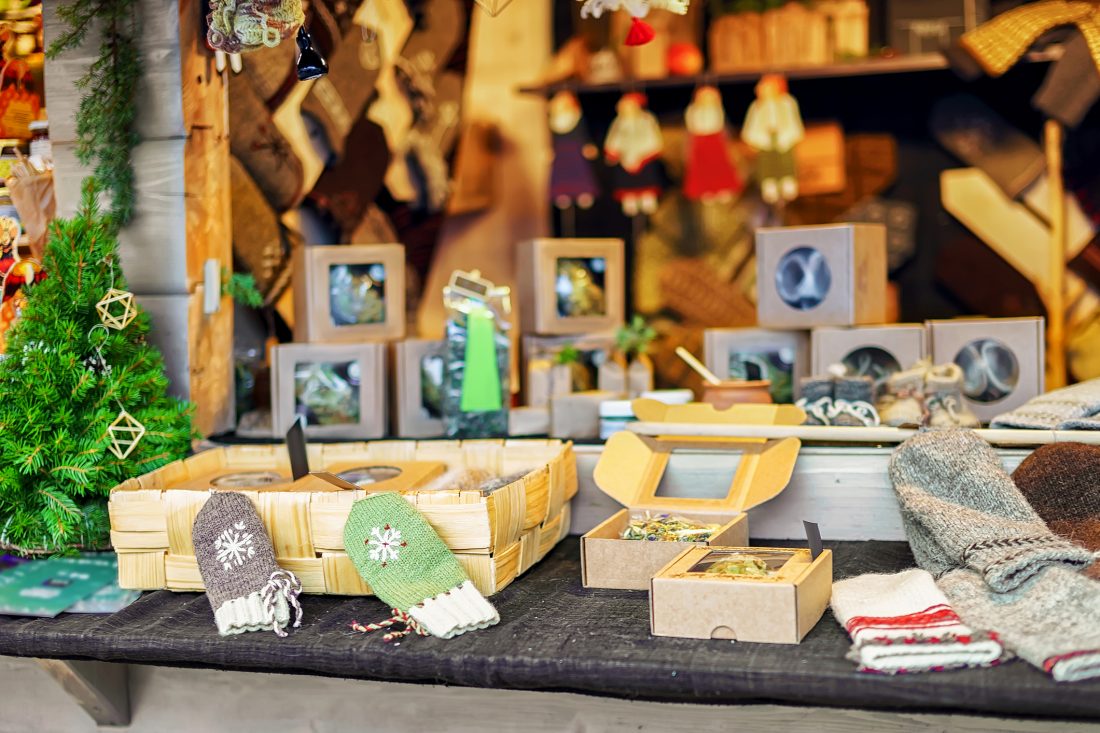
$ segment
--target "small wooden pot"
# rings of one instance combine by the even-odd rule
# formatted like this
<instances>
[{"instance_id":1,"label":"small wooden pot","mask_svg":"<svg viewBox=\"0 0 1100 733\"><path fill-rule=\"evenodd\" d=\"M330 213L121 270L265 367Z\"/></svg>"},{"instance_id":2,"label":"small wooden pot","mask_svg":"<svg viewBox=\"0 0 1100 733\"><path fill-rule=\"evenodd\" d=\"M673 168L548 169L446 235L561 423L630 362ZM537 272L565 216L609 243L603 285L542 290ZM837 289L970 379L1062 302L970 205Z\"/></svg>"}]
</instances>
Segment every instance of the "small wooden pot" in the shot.
<instances>
[{"instance_id":1,"label":"small wooden pot","mask_svg":"<svg viewBox=\"0 0 1100 733\"><path fill-rule=\"evenodd\" d=\"M772 400L770 393L770 380L729 380L716 385L704 382L703 402L713 405L715 409L724 410L735 404L744 403L771 404Z\"/></svg>"}]
</instances>

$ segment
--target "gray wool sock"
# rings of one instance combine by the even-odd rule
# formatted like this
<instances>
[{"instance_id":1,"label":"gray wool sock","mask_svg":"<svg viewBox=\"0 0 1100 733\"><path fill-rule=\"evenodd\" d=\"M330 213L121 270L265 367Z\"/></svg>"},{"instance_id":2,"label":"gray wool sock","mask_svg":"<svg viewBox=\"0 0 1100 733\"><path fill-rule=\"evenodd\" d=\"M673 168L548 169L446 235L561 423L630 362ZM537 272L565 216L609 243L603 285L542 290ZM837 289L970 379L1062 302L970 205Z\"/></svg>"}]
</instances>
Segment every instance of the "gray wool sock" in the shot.
<instances>
[{"instance_id":1,"label":"gray wool sock","mask_svg":"<svg viewBox=\"0 0 1100 733\"><path fill-rule=\"evenodd\" d=\"M955 428L923 431L900 446L891 458L890 473L901 507L907 535L918 564L933 574L961 617L970 627L996 632L1006 646L1032 664L1051 673L1058 681L1100 676L1100 628L1094 622L1100 615L1100 584L1075 572L1093 562L1091 553L1053 534L1028 504L1003 468L995 451L972 431Z\"/></svg>"},{"instance_id":2,"label":"gray wool sock","mask_svg":"<svg viewBox=\"0 0 1100 733\"><path fill-rule=\"evenodd\" d=\"M1100 377L1046 393L1032 399L1019 408L998 416L991 423L992 428L1009 428L1063 430L1100 430Z\"/></svg>"},{"instance_id":3,"label":"gray wool sock","mask_svg":"<svg viewBox=\"0 0 1100 733\"><path fill-rule=\"evenodd\" d=\"M302 611L297 599L302 586L295 576L277 565L272 544L257 513L247 496L236 492L213 492L196 517L192 529L192 538L198 564L219 632L222 636L261 630L271 630L281 637L286 635L285 628L290 620L290 606L296 610L295 628L301 625Z\"/></svg>"}]
</instances>

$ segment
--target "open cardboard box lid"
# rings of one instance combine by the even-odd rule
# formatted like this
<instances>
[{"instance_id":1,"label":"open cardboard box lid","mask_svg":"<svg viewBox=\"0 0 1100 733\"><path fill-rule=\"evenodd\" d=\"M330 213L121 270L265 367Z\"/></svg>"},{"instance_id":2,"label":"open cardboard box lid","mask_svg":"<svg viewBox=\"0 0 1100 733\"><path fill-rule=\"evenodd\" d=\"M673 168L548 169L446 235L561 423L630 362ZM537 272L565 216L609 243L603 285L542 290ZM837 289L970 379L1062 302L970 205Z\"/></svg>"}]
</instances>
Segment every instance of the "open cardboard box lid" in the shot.
<instances>
[{"instance_id":1,"label":"open cardboard box lid","mask_svg":"<svg viewBox=\"0 0 1100 733\"><path fill-rule=\"evenodd\" d=\"M797 438L771 440L752 438L678 437L672 438L642 436L625 430L611 436L594 471L595 482L602 491L630 509L743 512L776 497L789 483L801 445ZM658 497L656 493L674 451L685 450L713 450L740 454L740 462L725 498ZM739 404L724 410L716 410L709 404L668 405L652 400L634 400L633 409L640 422L651 423L767 425L800 425L806 416L801 409L792 405Z\"/></svg>"}]
</instances>

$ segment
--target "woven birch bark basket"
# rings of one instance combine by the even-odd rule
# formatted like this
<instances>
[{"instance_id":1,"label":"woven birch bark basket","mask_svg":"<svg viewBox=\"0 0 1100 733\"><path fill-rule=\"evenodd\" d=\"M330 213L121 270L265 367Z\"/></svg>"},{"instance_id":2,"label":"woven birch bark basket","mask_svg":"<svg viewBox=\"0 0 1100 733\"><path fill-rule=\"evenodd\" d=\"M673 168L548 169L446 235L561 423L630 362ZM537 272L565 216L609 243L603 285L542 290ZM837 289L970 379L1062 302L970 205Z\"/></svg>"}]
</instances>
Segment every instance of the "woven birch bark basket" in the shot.
<instances>
[{"instance_id":1,"label":"woven birch bark basket","mask_svg":"<svg viewBox=\"0 0 1100 733\"><path fill-rule=\"evenodd\" d=\"M279 474L286 482L261 489L240 489L253 503L272 540L278 565L297 574L307 594L371 595L343 548L343 528L353 503L378 489L299 491L290 484L290 462L285 446L277 445L219 447L173 463L113 488L109 501L112 541L119 559L119 581L122 588L145 590L204 591L191 538L193 520L210 495L211 482L237 473L260 472ZM439 462L447 468L481 469L499 477L523 473L520 478L492 491L406 488L400 492L414 504L457 557L484 596L498 592L541 559L569 532L571 500L577 491L576 463L571 443L552 440L477 441L387 441L308 445L310 468L336 474L369 464L417 466L418 462Z\"/></svg>"}]
</instances>

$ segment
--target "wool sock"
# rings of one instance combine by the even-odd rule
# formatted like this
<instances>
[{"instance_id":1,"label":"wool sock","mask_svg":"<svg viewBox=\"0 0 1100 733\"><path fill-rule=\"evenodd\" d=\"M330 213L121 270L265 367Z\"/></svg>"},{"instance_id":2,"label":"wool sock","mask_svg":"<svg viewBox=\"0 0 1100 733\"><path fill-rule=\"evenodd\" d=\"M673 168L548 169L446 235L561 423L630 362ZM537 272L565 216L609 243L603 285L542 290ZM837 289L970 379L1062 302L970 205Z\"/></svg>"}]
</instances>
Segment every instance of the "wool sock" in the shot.
<instances>
[{"instance_id":1,"label":"wool sock","mask_svg":"<svg viewBox=\"0 0 1100 733\"><path fill-rule=\"evenodd\" d=\"M250 500L243 494L235 492L213 492L196 517L192 529L192 540L201 575L215 618L219 633L224 636L259 630L272 630L279 636L286 636L285 628L290 620L290 607L296 611L294 627L301 626L302 610L298 600L302 586L293 573L282 569L277 565L272 544Z\"/></svg>"},{"instance_id":2,"label":"wool sock","mask_svg":"<svg viewBox=\"0 0 1100 733\"><path fill-rule=\"evenodd\" d=\"M345 549L361 575L378 597L395 609L395 618L437 637L448 638L496 624L499 620L498 612L477 590L458 561L423 517L400 494L380 493L354 503L344 530Z\"/></svg>"},{"instance_id":3,"label":"wool sock","mask_svg":"<svg viewBox=\"0 0 1100 733\"><path fill-rule=\"evenodd\" d=\"M1016 409L996 417L990 425L994 428L1013 428L1059 430L1100 429L1100 377L1038 396Z\"/></svg>"},{"instance_id":4,"label":"wool sock","mask_svg":"<svg viewBox=\"0 0 1100 733\"><path fill-rule=\"evenodd\" d=\"M277 211L282 212L298 204L301 198L304 174L302 164L290 143L277 126L272 115L248 78L230 74L229 94L233 102L229 107L230 148L232 155L238 159L258 186L271 206Z\"/></svg>"},{"instance_id":5,"label":"wool sock","mask_svg":"<svg viewBox=\"0 0 1100 733\"><path fill-rule=\"evenodd\" d=\"M900 502L907 535L918 565L931 573L963 621L973 628L993 631L1007 648L1060 681L1100 676L1100 629L1094 621L1100 617L1100 585L1077 571L1093 562L1091 553L1052 533L1026 501L1004 469L995 451L972 431L956 428L921 432L897 448L890 462L890 475Z\"/></svg>"},{"instance_id":6,"label":"wool sock","mask_svg":"<svg viewBox=\"0 0 1100 733\"><path fill-rule=\"evenodd\" d=\"M996 636L987 632L976 632L962 622L927 571L915 568L892 575L869 574L836 582L833 586L831 604L834 615L854 641L847 657L858 663L860 671L900 674L986 666L998 663L1005 654Z\"/></svg>"},{"instance_id":7,"label":"wool sock","mask_svg":"<svg viewBox=\"0 0 1100 733\"><path fill-rule=\"evenodd\" d=\"M1013 474L1013 478L1025 498L1053 532L1093 552L1100 552L1100 447L1073 442L1043 445L1022 461ZM1089 568L1088 573L1093 577L1100 577L1100 563Z\"/></svg>"}]
</instances>

